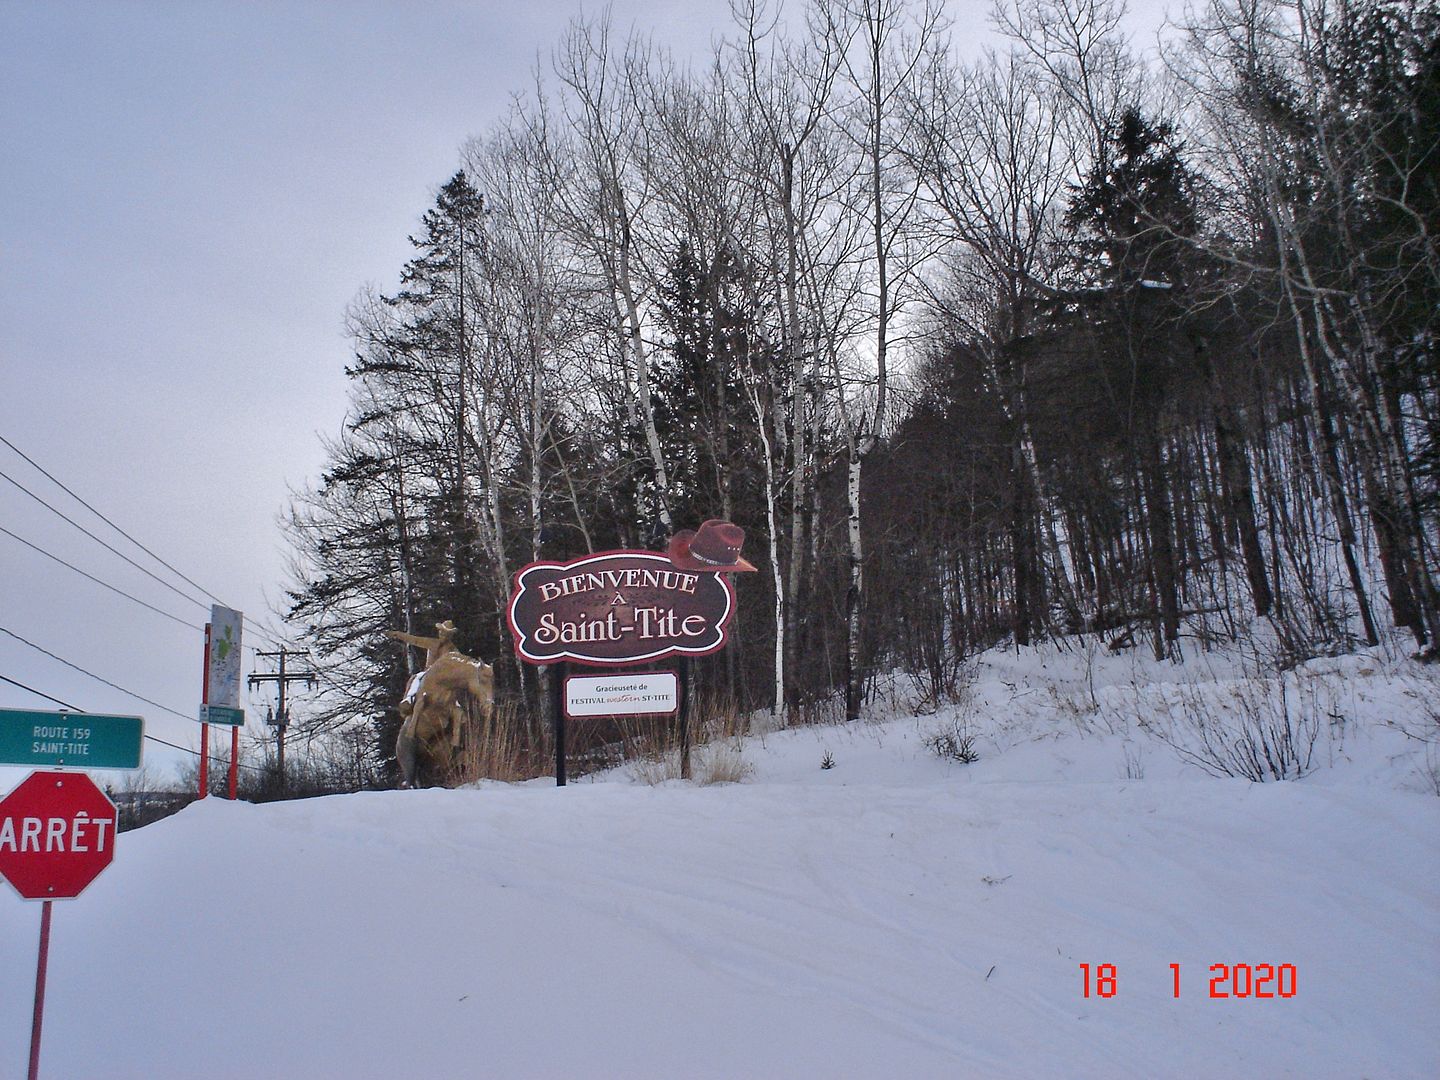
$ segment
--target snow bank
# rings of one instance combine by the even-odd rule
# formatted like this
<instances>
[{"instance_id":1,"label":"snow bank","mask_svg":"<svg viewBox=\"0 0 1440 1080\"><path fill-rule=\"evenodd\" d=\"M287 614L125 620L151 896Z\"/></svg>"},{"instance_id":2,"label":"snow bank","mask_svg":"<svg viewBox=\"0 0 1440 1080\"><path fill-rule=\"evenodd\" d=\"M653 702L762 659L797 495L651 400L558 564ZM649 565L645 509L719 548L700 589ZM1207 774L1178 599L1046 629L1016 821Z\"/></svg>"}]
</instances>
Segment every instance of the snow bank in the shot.
<instances>
[{"instance_id":1,"label":"snow bank","mask_svg":"<svg viewBox=\"0 0 1440 1080\"><path fill-rule=\"evenodd\" d=\"M1346 657L1315 669L1353 709L1324 732L1324 758L1305 781L1267 784L1213 778L1149 735L1175 686L1222 699L1241 669L1208 671L1069 653L988 654L958 711L774 733L747 743L748 782L708 787L634 783L625 770L567 787L485 784L474 790L378 793L257 807L210 801L120 839L116 862L79 901L56 906L42 1075L59 1078L392 1077L1429 1077L1440 1073L1440 799L1421 793L1397 726L1423 724L1427 702L1406 696L1425 678L1398 661ZM25 1054L39 910L7 893L0 897L0 1071L20 1072ZM1209 966L1215 964L1294 965L1294 997L1211 999ZM982 758L962 767L924 747L937 724L973 724ZM1115 964L1116 994L1083 996L1081 964ZM1174 997L1171 964L1181 964L1181 997Z\"/></svg>"}]
</instances>

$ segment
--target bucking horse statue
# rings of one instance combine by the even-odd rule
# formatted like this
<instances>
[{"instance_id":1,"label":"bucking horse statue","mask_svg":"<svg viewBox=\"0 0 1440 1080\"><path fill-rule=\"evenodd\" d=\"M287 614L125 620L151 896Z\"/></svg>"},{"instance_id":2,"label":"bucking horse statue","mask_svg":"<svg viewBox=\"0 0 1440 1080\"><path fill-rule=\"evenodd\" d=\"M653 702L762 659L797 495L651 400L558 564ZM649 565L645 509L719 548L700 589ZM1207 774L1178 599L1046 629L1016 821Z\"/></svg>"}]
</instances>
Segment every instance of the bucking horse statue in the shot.
<instances>
[{"instance_id":1,"label":"bucking horse statue","mask_svg":"<svg viewBox=\"0 0 1440 1080\"><path fill-rule=\"evenodd\" d=\"M396 753L404 787L414 787L452 779L458 754L464 740L470 704L487 720L494 707L494 666L464 655L454 646L455 627L451 621L436 624L436 637L425 637L391 629L385 633L393 639L427 649L425 669L412 677L398 709L403 721L397 738Z\"/></svg>"}]
</instances>

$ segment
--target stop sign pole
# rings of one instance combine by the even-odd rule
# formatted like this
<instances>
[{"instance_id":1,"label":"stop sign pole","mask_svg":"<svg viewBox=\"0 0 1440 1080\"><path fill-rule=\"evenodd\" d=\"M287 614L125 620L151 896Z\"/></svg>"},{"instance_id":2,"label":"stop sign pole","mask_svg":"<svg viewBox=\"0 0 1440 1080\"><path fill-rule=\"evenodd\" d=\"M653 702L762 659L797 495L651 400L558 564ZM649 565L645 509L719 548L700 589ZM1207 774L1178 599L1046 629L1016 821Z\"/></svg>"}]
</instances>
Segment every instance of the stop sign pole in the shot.
<instances>
[{"instance_id":1,"label":"stop sign pole","mask_svg":"<svg viewBox=\"0 0 1440 1080\"><path fill-rule=\"evenodd\" d=\"M118 814L112 800L84 773L35 770L0 802L0 873L25 900L43 900L32 1025L28 1079L37 1080L53 900L76 898L113 860Z\"/></svg>"},{"instance_id":2,"label":"stop sign pole","mask_svg":"<svg viewBox=\"0 0 1440 1080\"><path fill-rule=\"evenodd\" d=\"M41 1040L51 924L52 902L47 900L43 903L37 964L27 1080L38 1080Z\"/></svg>"}]
</instances>

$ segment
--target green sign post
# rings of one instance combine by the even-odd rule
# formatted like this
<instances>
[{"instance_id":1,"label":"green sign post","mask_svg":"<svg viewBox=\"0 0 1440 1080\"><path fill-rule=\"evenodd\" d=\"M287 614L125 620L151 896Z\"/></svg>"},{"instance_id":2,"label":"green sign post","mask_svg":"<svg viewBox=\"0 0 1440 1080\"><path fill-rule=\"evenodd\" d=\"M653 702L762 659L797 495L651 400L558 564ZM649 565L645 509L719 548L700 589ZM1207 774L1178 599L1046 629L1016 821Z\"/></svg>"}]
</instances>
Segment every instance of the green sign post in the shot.
<instances>
[{"instance_id":1,"label":"green sign post","mask_svg":"<svg viewBox=\"0 0 1440 1080\"><path fill-rule=\"evenodd\" d=\"M142 760L143 721L141 717L68 712L0 709L0 764L87 769L139 769Z\"/></svg>"}]
</instances>

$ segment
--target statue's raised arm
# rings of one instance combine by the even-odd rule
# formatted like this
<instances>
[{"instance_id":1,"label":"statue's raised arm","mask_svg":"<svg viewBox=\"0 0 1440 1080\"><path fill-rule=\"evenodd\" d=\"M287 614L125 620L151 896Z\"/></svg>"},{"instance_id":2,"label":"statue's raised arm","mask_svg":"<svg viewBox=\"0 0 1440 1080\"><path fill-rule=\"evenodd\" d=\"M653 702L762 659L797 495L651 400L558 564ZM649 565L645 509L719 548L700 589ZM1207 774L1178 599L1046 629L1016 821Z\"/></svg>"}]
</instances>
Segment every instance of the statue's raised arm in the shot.
<instances>
[{"instance_id":1,"label":"statue's raised arm","mask_svg":"<svg viewBox=\"0 0 1440 1080\"><path fill-rule=\"evenodd\" d=\"M413 634L405 631L391 630L385 631L386 635L395 640L426 649L426 665L427 669L440 655L456 650L453 641L456 631L454 623L448 620L435 625L437 637L427 637Z\"/></svg>"}]
</instances>

